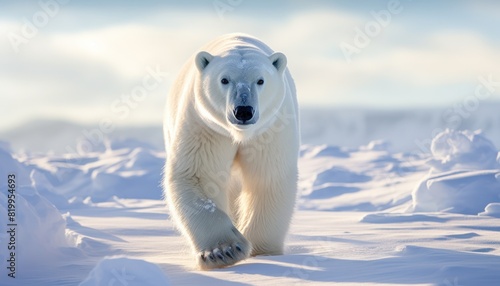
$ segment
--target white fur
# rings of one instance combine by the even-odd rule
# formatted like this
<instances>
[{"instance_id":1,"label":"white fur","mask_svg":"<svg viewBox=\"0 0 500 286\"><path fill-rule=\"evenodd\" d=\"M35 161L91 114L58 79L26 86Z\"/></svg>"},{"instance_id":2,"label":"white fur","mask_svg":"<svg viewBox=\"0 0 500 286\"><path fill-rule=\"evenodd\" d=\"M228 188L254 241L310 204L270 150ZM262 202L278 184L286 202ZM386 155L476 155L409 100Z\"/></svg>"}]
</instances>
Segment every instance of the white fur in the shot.
<instances>
[{"instance_id":1,"label":"white fur","mask_svg":"<svg viewBox=\"0 0 500 286\"><path fill-rule=\"evenodd\" d=\"M164 127L167 155L164 183L166 198L173 217L183 233L189 240L200 268L207 269L231 265L251 255L268 254L281 254L294 208L297 185L297 163L299 143L298 112L294 83L286 66L286 57L280 53L275 53L261 41L247 35L231 34L220 37L207 45L187 62L174 84L169 94ZM233 125L228 119L233 103L231 97L237 88L249 91L258 102L255 107L258 118L254 125ZM227 85L220 84L223 76L231 80ZM259 78L265 81L261 86L256 83Z\"/></svg>"}]
</instances>

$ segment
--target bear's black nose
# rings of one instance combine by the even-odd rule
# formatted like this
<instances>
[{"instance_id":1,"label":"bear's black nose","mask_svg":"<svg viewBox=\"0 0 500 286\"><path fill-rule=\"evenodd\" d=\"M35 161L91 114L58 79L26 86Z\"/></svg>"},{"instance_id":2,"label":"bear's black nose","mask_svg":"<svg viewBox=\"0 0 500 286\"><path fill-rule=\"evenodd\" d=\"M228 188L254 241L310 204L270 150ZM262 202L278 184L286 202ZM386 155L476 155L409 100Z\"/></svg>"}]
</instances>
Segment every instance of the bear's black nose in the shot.
<instances>
[{"instance_id":1,"label":"bear's black nose","mask_svg":"<svg viewBox=\"0 0 500 286\"><path fill-rule=\"evenodd\" d=\"M234 115L236 119L244 122L249 120L252 119L252 118L254 114L254 110L252 106L237 106L234 110Z\"/></svg>"}]
</instances>

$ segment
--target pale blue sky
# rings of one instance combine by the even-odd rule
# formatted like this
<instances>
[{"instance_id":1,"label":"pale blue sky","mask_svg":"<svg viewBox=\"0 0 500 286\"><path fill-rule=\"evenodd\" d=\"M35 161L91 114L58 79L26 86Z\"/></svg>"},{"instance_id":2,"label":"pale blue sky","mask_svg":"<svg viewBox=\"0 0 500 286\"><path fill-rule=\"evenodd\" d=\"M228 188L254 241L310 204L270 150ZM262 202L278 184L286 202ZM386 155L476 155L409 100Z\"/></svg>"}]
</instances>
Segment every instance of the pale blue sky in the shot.
<instances>
[{"instance_id":1,"label":"pale blue sky","mask_svg":"<svg viewBox=\"0 0 500 286\"><path fill-rule=\"evenodd\" d=\"M496 1L263 1L237 0L195 1L73 1L42 0L38 1L0 1L0 97L0 129L5 129L31 119L65 119L89 123L109 118L118 124L160 123L169 86L184 61L202 45L218 35L230 32L245 32L262 39L272 47L285 53L299 92L299 101L302 106L357 106L378 108L445 107L462 102L475 93L479 76L490 77L500 82L500 4ZM159 81L142 96L133 100L128 97L147 78L151 77L151 70L156 70ZM359 46L355 42L359 30L368 35ZM347 61L342 47L356 50ZM500 99L500 85L489 99ZM27 29L26 21L33 23L37 31Z\"/></svg>"}]
</instances>

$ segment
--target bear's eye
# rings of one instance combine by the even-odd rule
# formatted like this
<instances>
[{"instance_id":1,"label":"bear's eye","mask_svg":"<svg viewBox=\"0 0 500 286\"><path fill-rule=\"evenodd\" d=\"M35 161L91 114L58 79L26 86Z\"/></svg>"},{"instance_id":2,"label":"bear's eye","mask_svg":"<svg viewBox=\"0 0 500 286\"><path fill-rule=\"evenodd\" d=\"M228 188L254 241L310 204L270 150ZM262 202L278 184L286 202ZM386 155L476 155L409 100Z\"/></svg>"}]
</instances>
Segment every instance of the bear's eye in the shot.
<instances>
[{"instance_id":1,"label":"bear's eye","mask_svg":"<svg viewBox=\"0 0 500 286\"><path fill-rule=\"evenodd\" d=\"M222 78L221 81L222 84L225 85L229 83L229 80L226 78Z\"/></svg>"},{"instance_id":2,"label":"bear's eye","mask_svg":"<svg viewBox=\"0 0 500 286\"><path fill-rule=\"evenodd\" d=\"M264 80L263 79L259 79L257 82L257 85L263 85L264 84Z\"/></svg>"}]
</instances>

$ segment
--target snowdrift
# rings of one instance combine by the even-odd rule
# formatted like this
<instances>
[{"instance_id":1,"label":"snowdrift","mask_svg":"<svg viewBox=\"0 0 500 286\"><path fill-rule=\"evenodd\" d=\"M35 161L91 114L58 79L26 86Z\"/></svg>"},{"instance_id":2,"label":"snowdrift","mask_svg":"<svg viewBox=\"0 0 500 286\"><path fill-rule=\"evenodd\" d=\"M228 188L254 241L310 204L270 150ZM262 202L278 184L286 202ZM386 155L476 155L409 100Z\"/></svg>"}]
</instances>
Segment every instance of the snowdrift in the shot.
<instances>
[{"instance_id":1,"label":"snowdrift","mask_svg":"<svg viewBox=\"0 0 500 286\"><path fill-rule=\"evenodd\" d=\"M72 249L76 251L71 234L67 232L65 219L57 208L38 191L40 182L36 182L35 171L13 158L7 144L0 144L0 175L2 180L6 180L10 174L14 181L14 186L7 188L7 184L2 183L0 187L0 215L2 223L0 227L0 244L3 248L0 252L1 269L14 266L18 269L27 269L35 267L42 272L44 265L53 263L64 257ZM11 252L15 253L15 263L6 262L12 258ZM11 247L6 252L9 241Z\"/></svg>"},{"instance_id":2,"label":"snowdrift","mask_svg":"<svg viewBox=\"0 0 500 286\"><path fill-rule=\"evenodd\" d=\"M491 203L500 202L500 154L491 142L478 132L445 130L434 138L431 146L432 156L427 162L431 167L429 173L419 184L413 193L413 204L410 210L414 212L432 212L443 211L467 214L477 214L485 211L483 214L493 214L497 213L495 204L490 205L486 211L485 208Z\"/></svg>"},{"instance_id":3,"label":"snowdrift","mask_svg":"<svg viewBox=\"0 0 500 286\"><path fill-rule=\"evenodd\" d=\"M142 286L146 285L155 286L166 286L170 285L168 280L160 268L156 265L142 260L126 258L127 257L107 257L100 261L90 273L88 277L79 286L111 285L119 285Z\"/></svg>"}]
</instances>

